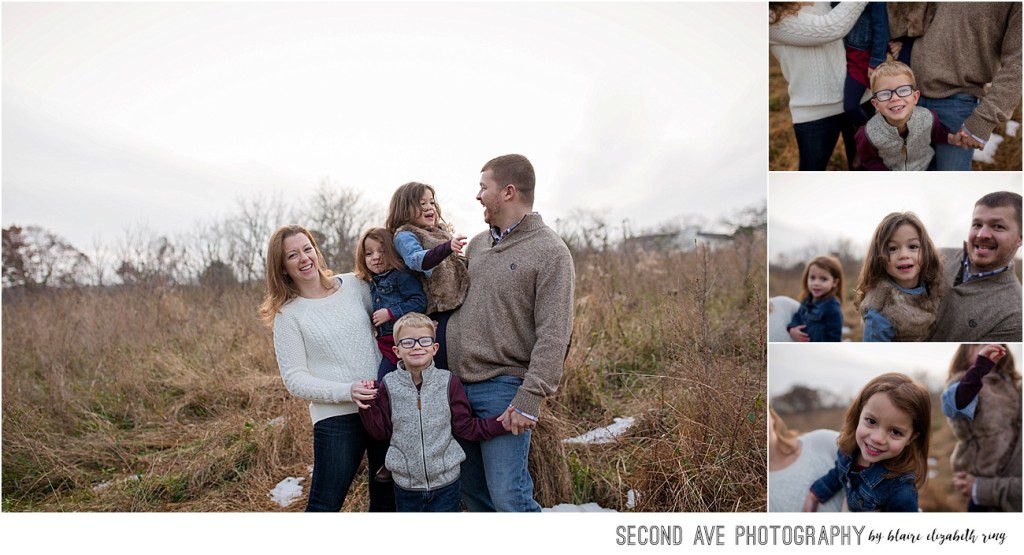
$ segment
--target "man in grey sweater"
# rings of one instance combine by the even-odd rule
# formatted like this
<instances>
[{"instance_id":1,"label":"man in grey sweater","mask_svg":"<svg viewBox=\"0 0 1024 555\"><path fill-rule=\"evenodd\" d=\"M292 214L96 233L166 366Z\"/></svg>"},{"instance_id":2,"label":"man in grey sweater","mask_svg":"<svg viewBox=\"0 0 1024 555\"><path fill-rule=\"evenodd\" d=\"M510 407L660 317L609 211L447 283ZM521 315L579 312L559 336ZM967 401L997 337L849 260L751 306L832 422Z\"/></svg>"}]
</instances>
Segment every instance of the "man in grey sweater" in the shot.
<instances>
[{"instance_id":1,"label":"man in grey sweater","mask_svg":"<svg viewBox=\"0 0 1024 555\"><path fill-rule=\"evenodd\" d=\"M1021 308L1022 290L1013 268L1013 260L1022 242L1021 194L1003 191L987 194L976 202L968 238L963 250L943 249L942 271L942 297L937 323L930 340L953 342L1020 342L1022 338L1022 323Z\"/></svg>"},{"instance_id":2,"label":"man in grey sweater","mask_svg":"<svg viewBox=\"0 0 1024 555\"><path fill-rule=\"evenodd\" d=\"M497 157L483 166L477 199L484 207L484 219L490 229L474 237L466 248L470 283L464 304L451 316L447 332L450 369L461 379L475 417L507 421L513 434L479 442L460 441L467 456L462 466L462 501L470 511L540 511L540 506L533 498L533 482L527 467L531 431L541 416L541 402L557 389L571 337L575 271L569 249L555 231L545 225L540 215L532 210L535 180L533 167L525 157L516 154Z\"/></svg>"}]
</instances>

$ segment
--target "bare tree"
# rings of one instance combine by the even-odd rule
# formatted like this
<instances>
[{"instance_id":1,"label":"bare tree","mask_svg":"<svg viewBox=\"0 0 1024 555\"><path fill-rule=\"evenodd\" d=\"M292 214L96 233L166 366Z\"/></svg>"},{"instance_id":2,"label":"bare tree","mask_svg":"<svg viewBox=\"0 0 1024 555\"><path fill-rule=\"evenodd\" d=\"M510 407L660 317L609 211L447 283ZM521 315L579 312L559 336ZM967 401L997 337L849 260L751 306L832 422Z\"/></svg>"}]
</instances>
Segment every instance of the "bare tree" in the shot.
<instances>
[{"instance_id":1,"label":"bare tree","mask_svg":"<svg viewBox=\"0 0 1024 555\"><path fill-rule=\"evenodd\" d=\"M82 282L85 273L90 264L89 258L61 237L39 226L31 226L23 227L13 225L2 230L3 260L3 285L10 287L23 286L28 288L73 286Z\"/></svg>"},{"instance_id":2,"label":"bare tree","mask_svg":"<svg viewBox=\"0 0 1024 555\"><path fill-rule=\"evenodd\" d=\"M231 244L229 248L230 257L227 261L243 281L249 282L261 279L263 275L266 256L266 244L274 230L285 223L284 219L287 209L280 192L269 196L256 196L237 199L237 212L226 220L224 234Z\"/></svg>"},{"instance_id":3,"label":"bare tree","mask_svg":"<svg viewBox=\"0 0 1024 555\"><path fill-rule=\"evenodd\" d=\"M338 271L350 271L354 264L355 244L363 230L372 225L378 214L366 203L359 192L334 185L325 179L314 192L309 202L303 204L309 210L302 214L297 214L297 220L308 222L307 226L315 235L328 267Z\"/></svg>"}]
</instances>

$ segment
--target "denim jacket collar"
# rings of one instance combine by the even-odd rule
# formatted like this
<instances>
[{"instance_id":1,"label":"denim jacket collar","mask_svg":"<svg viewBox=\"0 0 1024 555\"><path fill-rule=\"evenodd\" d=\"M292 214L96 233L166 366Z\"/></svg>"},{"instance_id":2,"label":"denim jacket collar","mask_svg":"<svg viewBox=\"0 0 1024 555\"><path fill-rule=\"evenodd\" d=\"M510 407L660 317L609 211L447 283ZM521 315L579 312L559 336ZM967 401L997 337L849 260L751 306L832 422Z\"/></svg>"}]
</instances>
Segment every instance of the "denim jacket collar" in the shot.
<instances>
[{"instance_id":1,"label":"denim jacket collar","mask_svg":"<svg viewBox=\"0 0 1024 555\"><path fill-rule=\"evenodd\" d=\"M863 470L859 471L860 478L869 488L874 489L885 479L885 474L890 473L882 464L876 463L869 466ZM848 476L852 469L855 457L839 452L838 463L844 475Z\"/></svg>"},{"instance_id":2,"label":"denim jacket collar","mask_svg":"<svg viewBox=\"0 0 1024 555\"><path fill-rule=\"evenodd\" d=\"M372 275L372 279L375 283L379 285L381 281L388 277L395 269L391 269L384 272L377 274Z\"/></svg>"}]
</instances>

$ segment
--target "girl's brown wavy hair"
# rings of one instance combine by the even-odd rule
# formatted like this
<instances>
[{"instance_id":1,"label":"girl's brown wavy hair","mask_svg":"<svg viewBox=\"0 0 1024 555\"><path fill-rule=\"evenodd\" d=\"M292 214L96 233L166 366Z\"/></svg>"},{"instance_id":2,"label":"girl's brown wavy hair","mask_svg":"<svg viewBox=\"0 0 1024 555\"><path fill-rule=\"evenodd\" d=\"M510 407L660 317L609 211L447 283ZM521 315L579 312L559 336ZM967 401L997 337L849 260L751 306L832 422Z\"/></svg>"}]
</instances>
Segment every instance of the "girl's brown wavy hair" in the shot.
<instances>
[{"instance_id":1,"label":"girl's brown wavy hair","mask_svg":"<svg viewBox=\"0 0 1024 555\"><path fill-rule=\"evenodd\" d=\"M920 283L926 286L928 295L936 298L941 294L939 286L942 274L940 256L920 219L913 212L893 212L884 217L875 230L859 275L854 306L860 311L860 304L868 292L878 285L879 281L888 277L886 268L888 261L886 246L898 228L907 223L915 228L919 235L921 248L920 255Z\"/></svg>"},{"instance_id":2,"label":"girl's brown wavy hair","mask_svg":"<svg viewBox=\"0 0 1024 555\"><path fill-rule=\"evenodd\" d=\"M265 267L265 273L266 291L264 299L259 308L259 318L268 326L273 325L274 318L284 304L298 295L298 289L284 270L284 260L283 241L289 237L300 234L305 235L314 249L317 259L316 263L319 273L320 283L327 289L331 289L335 286L332 278L333 272L324 266L324 258L313 235L304 227L297 225L287 225L279 228L272 234L268 246Z\"/></svg>"},{"instance_id":3,"label":"girl's brown wavy hair","mask_svg":"<svg viewBox=\"0 0 1024 555\"><path fill-rule=\"evenodd\" d=\"M887 395L894 406L911 417L914 435L898 457L881 462L888 472L885 478L893 478L907 472L913 472L915 477L915 487L920 490L927 478L927 463L930 440L931 412L931 398L929 392L920 384L904 374L898 373L886 373L873 379L865 386L847 409L838 441L839 451L847 455L855 457L859 448L856 441L855 433L859 423L864 404L873 396L880 393Z\"/></svg>"},{"instance_id":4,"label":"girl's brown wavy hair","mask_svg":"<svg viewBox=\"0 0 1024 555\"><path fill-rule=\"evenodd\" d=\"M372 280L373 273L368 267L366 260L366 250L365 243L366 239L373 239L383 245L383 257L386 269L404 269L405 265L394 244L393 233L384 228L377 227L368 229L362 233L358 240L355 251L355 273L358 278L368 282Z\"/></svg>"},{"instance_id":5,"label":"girl's brown wavy hair","mask_svg":"<svg viewBox=\"0 0 1024 555\"><path fill-rule=\"evenodd\" d=\"M393 233L400 227L411 222L413 218L417 216L421 210L420 201L426 191L430 191L434 198L436 217L436 227L451 233L451 228L443 218L440 204L437 198L436 190L431 185L415 182L409 182L399 187L394 193L390 202L385 227Z\"/></svg>"}]
</instances>

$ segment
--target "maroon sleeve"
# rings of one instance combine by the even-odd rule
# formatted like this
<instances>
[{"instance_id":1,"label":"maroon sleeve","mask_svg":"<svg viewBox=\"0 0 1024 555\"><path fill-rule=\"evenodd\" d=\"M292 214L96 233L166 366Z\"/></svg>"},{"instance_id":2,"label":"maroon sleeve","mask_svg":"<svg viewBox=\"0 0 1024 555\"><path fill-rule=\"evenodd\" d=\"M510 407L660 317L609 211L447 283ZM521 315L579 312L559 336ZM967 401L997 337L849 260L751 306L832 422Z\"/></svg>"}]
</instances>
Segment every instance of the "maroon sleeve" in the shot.
<instances>
[{"instance_id":1,"label":"maroon sleeve","mask_svg":"<svg viewBox=\"0 0 1024 555\"><path fill-rule=\"evenodd\" d=\"M507 430L494 418L485 419L473 417L470 405L460 380L452 373L449 385L449 399L451 407L451 416L452 430L454 435L463 439L474 441L484 441L505 434Z\"/></svg>"},{"instance_id":2,"label":"maroon sleeve","mask_svg":"<svg viewBox=\"0 0 1024 555\"><path fill-rule=\"evenodd\" d=\"M968 370L962 378L957 387L956 394L956 409L964 409L980 392L982 388L982 380L992 369L995 363L986 357L979 355L974 364Z\"/></svg>"},{"instance_id":3,"label":"maroon sleeve","mask_svg":"<svg viewBox=\"0 0 1024 555\"><path fill-rule=\"evenodd\" d=\"M367 432L375 439L379 441L387 441L391 439L392 429L391 415L389 398L385 384L381 381L378 386L376 398L368 402L370 408L358 410L363 425Z\"/></svg>"},{"instance_id":4,"label":"maroon sleeve","mask_svg":"<svg viewBox=\"0 0 1024 555\"><path fill-rule=\"evenodd\" d=\"M432 248L425 254L421 264L422 269L425 271L429 270L435 267L443 261L447 257L453 253L451 246L451 242L447 241Z\"/></svg>"},{"instance_id":5,"label":"maroon sleeve","mask_svg":"<svg viewBox=\"0 0 1024 555\"><path fill-rule=\"evenodd\" d=\"M870 142L866 134L866 126L862 126L857 131L855 135L856 148L859 159L864 169L872 171L888 171L888 168L885 166L876 149Z\"/></svg>"},{"instance_id":6,"label":"maroon sleeve","mask_svg":"<svg viewBox=\"0 0 1024 555\"><path fill-rule=\"evenodd\" d=\"M932 144L949 144L948 135L952 132L942 124L936 112L932 111L933 121L931 138Z\"/></svg>"}]
</instances>

